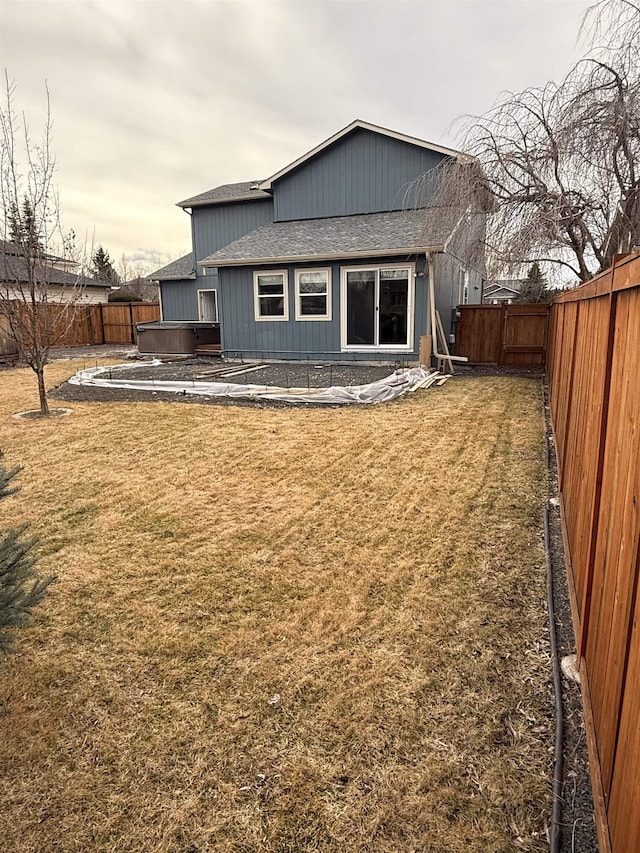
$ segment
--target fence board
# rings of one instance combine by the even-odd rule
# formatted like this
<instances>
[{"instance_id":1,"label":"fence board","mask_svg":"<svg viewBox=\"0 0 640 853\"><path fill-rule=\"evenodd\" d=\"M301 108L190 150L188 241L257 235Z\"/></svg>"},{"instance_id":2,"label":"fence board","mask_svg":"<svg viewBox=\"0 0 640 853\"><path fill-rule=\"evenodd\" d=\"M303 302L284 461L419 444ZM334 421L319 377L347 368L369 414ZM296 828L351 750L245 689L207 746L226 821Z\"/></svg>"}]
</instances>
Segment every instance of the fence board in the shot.
<instances>
[{"instance_id":1,"label":"fence board","mask_svg":"<svg viewBox=\"0 0 640 853\"><path fill-rule=\"evenodd\" d=\"M571 596L581 608L575 626L585 700L589 711L586 717L595 791L602 791L605 808L598 830L602 846L616 853L631 853L640 849L640 782L637 770L640 760L640 691L640 637L638 587L640 556L640 327L640 253L617 260L615 266L586 285L557 298L552 307L548 370L551 409L560 473L563 528Z\"/></svg>"},{"instance_id":2,"label":"fence board","mask_svg":"<svg viewBox=\"0 0 640 853\"><path fill-rule=\"evenodd\" d=\"M68 306L52 303L43 307L43 323L49 330L55 346L73 347L77 346L101 344L133 344L137 343L136 323L156 320L160 318L159 303L109 303L85 305L77 305L70 311ZM6 323L0 312L0 355L9 355L17 351L2 322Z\"/></svg>"},{"instance_id":3,"label":"fence board","mask_svg":"<svg viewBox=\"0 0 640 853\"><path fill-rule=\"evenodd\" d=\"M492 363L513 366L544 366L549 312L549 305L462 305L457 308L460 315L456 330L456 354L466 356L472 364Z\"/></svg>"}]
</instances>

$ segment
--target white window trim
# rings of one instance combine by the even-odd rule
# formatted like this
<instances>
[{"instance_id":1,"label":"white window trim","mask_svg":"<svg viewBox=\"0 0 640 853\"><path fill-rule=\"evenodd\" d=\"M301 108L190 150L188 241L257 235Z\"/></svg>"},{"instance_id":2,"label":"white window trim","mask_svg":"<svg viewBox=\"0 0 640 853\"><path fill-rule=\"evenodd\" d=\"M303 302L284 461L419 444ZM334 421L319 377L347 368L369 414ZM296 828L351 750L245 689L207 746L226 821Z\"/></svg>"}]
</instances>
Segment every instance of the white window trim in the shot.
<instances>
[{"instance_id":1,"label":"white window trim","mask_svg":"<svg viewBox=\"0 0 640 853\"><path fill-rule=\"evenodd\" d=\"M276 269L274 270L257 270L253 272L254 294L254 318L256 322L280 322L289 320L289 305L288 282L288 270ZM283 275L283 288L284 312L283 316L261 316L259 311L260 297L258 291L258 277L262 275Z\"/></svg>"},{"instance_id":2,"label":"white window trim","mask_svg":"<svg viewBox=\"0 0 640 853\"><path fill-rule=\"evenodd\" d=\"M295 269L295 317L296 321L312 322L319 321L330 321L332 317L331 290L332 290L332 272L331 268L316 268L312 269ZM327 277L326 306L326 313L322 315L303 315L301 311L301 300L305 295L300 293L300 274L311 273L325 273Z\"/></svg>"},{"instance_id":3,"label":"white window trim","mask_svg":"<svg viewBox=\"0 0 640 853\"><path fill-rule=\"evenodd\" d=\"M402 264L392 264L353 266L341 268L341 351L374 352L413 351L414 342L414 330L415 320L414 316L415 292L415 263L406 263ZM407 308L408 314L407 344L347 345L347 312L346 308L347 290L347 273L351 271L374 271L379 274L380 270L395 270L393 269L409 270L408 295L408 304ZM379 282L378 275L375 280Z\"/></svg>"},{"instance_id":4,"label":"white window trim","mask_svg":"<svg viewBox=\"0 0 640 853\"><path fill-rule=\"evenodd\" d=\"M212 322L219 323L219 315L218 294L216 288L203 288L201 289L197 289L197 298L198 318L198 322ZM216 320L213 321L207 320L206 321L202 319L201 305L201 293L209 293L211 292L215 293L216 316Z\"/></svg>"}]
</instances>

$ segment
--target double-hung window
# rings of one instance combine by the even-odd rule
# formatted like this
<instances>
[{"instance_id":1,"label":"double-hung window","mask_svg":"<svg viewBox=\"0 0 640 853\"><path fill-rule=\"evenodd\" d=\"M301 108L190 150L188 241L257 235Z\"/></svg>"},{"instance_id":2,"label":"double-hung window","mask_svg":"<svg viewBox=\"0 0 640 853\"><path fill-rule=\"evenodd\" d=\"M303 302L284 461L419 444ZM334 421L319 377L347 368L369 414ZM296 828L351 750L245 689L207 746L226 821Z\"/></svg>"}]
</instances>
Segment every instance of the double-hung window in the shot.
<instances>
[{"instance_id":1,"label":"double-hung window","mask_svg":"<svg viewBox=\"0 0 640 853\"><path fill-rule=\"evenodd\" d=\"M313 270L297 270L295 274L295 314L296 320L331 320L331 314L330 269L317 269Z\"/></svg>"},{"instance_id":2,"label":"double-hung window","mask_svg":"<svg viewBox=\"0 0 640 853\"><path fill-rule=\"evenodd\" d=\"M254 272L254 308L256 321L277 321L288 320L288 314L287 271L277 271Z\"/></svg>"}]
</instances>

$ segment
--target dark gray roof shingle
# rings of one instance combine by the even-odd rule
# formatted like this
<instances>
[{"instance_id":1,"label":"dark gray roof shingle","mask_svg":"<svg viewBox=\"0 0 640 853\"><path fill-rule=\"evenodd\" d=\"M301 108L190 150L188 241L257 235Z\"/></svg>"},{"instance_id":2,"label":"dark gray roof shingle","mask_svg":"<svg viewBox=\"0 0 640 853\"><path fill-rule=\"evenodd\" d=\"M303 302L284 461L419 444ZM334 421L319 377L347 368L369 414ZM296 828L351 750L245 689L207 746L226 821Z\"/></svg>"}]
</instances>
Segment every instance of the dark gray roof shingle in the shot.
<instances>
[{"instance_id":1,"label":"dark gray roof shingle","mask_svg":"<svg viewBox=\"0 0 640 853\"><path fill-rule=\"evenodd\" d=\"M280 222L264 225L208 256L203 262L212 265L237 265L310 259L327 259L361 255L401 254L430 249L442 249L458 220L443 212L420 209L317 219Z\"/></svg>"},{"instance_id":2,"label":"dark gray roof shingle","mask_svg":"<svg viewBox=\"0 0 640 853\"><path fill-rule=\"evenodd\" d=\"M63 270L44 263L37 265L36 276L39 284L47 284L55 286L78 287L91 287L110 288L111 286L108 282ZM22 256L0 252L0 281L6 283L18 282L24 283L29 281L27 262Z\"/></svg>"},{"instance_id":3,"label":"dark gray roof shingle","mask_svg":"<svg viewBox=\"0 0 640 853\"><path fill-rule=\"evenodd\" d=\"M265 198L272 198L271 194L257 188L260 181L245 182L223 185L214 188L180 202L176 205L184 208L190 207L258 199Z\"/></svg>"},{"instance_id":4,"label":"dark gray roof shingle","mask_svg":"<svg viewBox=\"0 0 640 853\"><path fill-rule=\"evenodd\" d=\"M192 252L182 257L171 262L155 272L148 275L147 278L155 281L162 280L195 279L194 257Z\"/></svg>"}]
</instances>

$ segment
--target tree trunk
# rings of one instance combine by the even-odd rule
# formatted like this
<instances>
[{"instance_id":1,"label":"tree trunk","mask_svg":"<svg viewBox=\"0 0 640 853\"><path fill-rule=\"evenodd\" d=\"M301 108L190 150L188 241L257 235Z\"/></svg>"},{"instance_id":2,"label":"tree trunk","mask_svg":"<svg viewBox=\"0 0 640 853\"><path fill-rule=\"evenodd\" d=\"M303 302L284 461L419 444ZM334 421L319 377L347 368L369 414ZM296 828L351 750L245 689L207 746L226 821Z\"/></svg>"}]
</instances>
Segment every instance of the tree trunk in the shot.
<instances>
[{"instance_id":1,"label":"tree trunk","mask_svg":"<svg viewBox=\"0 0 640 853\"><path fill-rule=\"evenodd\" d=\"M40 407L40 412L42 416L47 416L50 414L46 391L44 379L44 366L40 366L34 369L37 376Z\"/></svg>"}]
</instances>

